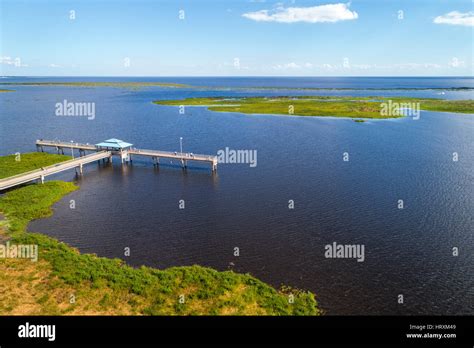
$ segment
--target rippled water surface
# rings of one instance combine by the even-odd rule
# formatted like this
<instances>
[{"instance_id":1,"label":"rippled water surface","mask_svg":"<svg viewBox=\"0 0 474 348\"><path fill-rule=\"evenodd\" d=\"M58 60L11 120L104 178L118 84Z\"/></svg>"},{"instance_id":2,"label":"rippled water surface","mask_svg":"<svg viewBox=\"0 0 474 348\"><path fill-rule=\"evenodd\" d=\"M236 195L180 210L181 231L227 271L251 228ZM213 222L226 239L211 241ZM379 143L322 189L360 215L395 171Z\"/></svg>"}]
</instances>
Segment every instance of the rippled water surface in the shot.
<instances>
[{"instance_id":1,"label":"rippled water surface","mask_svg":"<svg viewBox=\"0 0 474 348\"><path fill-rule=\"evenodd\" d=\"M30 230L48 234L87 252L109 257L123 257L124 247L131 247L130 264L160 267L198 264L222 270L230 268L240 272L247 272L275 286L285 284L315 292L322 308L329 314L474 314L474 197L474 115L422 112L419 121L411 118L356 123L349 119L273 116L210 112L204 108L187 108L185 115L180 115L177 108L153 105L152 100L218 95L222 96L310 94L327 95L402 95L459 99L472 98L472 91L406 90L309 91L277 89L254 90L250 87L273 86L287 88L328 86L332 88L472 87L473 79L403 80L380 81L376 79L316 80L296 79L274 82L270 79L169 79L177 82L205 86L232 86L225 90L153 87L140 89L18 86L15 92L1 94L0 154L33 151L36 138L95 143L113 137L133 143L136 147L174 151L179 150L179 137L183 137L184 151L212 154L223 148L257 150L257 166L252 168L245 164L220 164L216 176L204 165L193 165L184 173L176 163L167 163L156 170L149 160L136 158L131 166L89 164L83 177L77 179L81 188L56 205L53 217L30 223ZM96 119L54 116L54 104L62 100L96 102ZM365 260L324 258L325 245L333 243L365 245ZM56 175L57 179L76 180L74 171ZM69 199L76 200L76 210L69 209ZM452 247L459 247L459 257L452 257ZM405 304L397 304L398 294L404 294ZM295 209L288 209L288 200L295 200ZM404 210L396 208L400 198L404 201ZM178 209L178 202L185 200L185 210ZM349 153L349 162L343 162L343 152ZM240 249L240 257L233 256L235 246ZM453 152L458 153L459 161L453 162Z\"/></svg>"}]
</instances>

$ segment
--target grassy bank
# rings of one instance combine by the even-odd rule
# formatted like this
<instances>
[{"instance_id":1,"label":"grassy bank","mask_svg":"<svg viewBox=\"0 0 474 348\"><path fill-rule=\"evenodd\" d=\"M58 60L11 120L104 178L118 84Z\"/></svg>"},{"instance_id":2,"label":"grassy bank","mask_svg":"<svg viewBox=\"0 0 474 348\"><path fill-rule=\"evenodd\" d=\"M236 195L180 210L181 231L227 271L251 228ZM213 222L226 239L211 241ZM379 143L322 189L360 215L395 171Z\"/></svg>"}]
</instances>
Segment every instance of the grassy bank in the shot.
<instances>
[{"instance_id":1,"label":"grassy bank","mask_svg":"<svg viewBox=\"0 0 474 348\"><path fill-rule=\"evenodd\" d=\"M0 211L5 218L0 225L3 237L10 238L10 244L37 244L39 251L39 262L17 259L0 259L0 315L22 314L61 315L68 314L159 315L318 315L319 311L313 294L306 292L285 288L279 291L251 276L230 271L221 272L208 268L197 266L175 267L163 270L148 267L132 268L119 259L108 259L89 254L82 254L67 245L45 235L27 232L26 227L29 221L48 216L52 213L51 206L63 197L77 189L72 182L51 181L44 184L29 185L10 191L0 198Z\"/></svg>"},{"instance_id":2,"label":"grassy bank","mask_svg":"<svg viewBox=\"0 0 474 348\"><path fill-rule=\"evenodd\" d=\"M51 181L44 184L35 184L29 185L10 191L0 198L0 211L6 218L5 222L10 236L19 236L25 232L27 225L31 220L50 216L52 212L51 206L58 201L65 195L77 189L77 186L69 182L55 181Z\"/></svg>"},{"instance_id":3,"label":"grassy bank","mask_svg":"<svg viewBox=\"0 0 474 348\"><path fill-rule=\"evenodd\" d=\"M463 113L474 113L474 100L451 100L390 97L340 97L304 96L302 97L262 97L240 98L190 98L182 100L167 100L153 101L157 104L162 105L206 106L209 110L221 112L236 112L250 114L270 114L304 116L325 116L380 119L402 117L401 115L394 112L414 103L419 103L420 109L424 110ZM381 104L391 102L390 113L383 114Z\"/></svg>"},{"instance_id":4,"label":"grassy bank","mask_svg":"<svg viewBox=\"0 0 474 348\"><path fill-rule=\"evenodd\" d=\"M52 154L41 152L35 152L31 153L27 153L16 155L0 156L0 179L19 174L51 165L71 159L71 157L66 155L60 155Z\"/></svg>"}]
</instances>

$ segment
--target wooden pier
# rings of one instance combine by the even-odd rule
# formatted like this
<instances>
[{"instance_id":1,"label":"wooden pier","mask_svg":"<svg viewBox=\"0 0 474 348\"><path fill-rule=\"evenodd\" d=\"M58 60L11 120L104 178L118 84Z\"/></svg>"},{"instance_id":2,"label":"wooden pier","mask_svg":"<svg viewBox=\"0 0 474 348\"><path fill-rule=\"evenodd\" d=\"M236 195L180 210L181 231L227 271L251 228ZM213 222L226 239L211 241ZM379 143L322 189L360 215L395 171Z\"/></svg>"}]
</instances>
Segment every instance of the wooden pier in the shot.
<instances>
[{"instance_id":1,"label":"wooden pier","mask_svg":"<svg viewBox=\"0 0 474 348\"><path fill-rule=\"evenodd\" d=\"M36 146L39 151L44 151L44 147L51 147L55 148L58 154L64 154L64 149L79 150L81 156L85 154L86 151L100 151L105 149L111 151L113 155L121 157L121 162L128 162L132 160L132 155L139 156L151 157L154 165L159 165L160 159L172 159L179 161L183 167L187 167L187 162L192 161L210 163L213 172L217 170L217 156L213 155L208 155L179 152L173 152L156 150L140 149L134 148L130 146L123 148L105 146L101 146L89 144L48 140L36 140ZM120 141L116 139L109 139L114 140Z\"/></svg>"},{"instance_id":2,"label":"wooden pier","mask_svg":"<svg viewBox=\"0 0 474 348\"><path fill-rule=\"evenodd\" d=\"M111 158L112 154L110 151L100 151L95 153L73 159L31 171L6 178L0 180L0 190L3 190L22 184L37 180L43 183L46 176L58 173L67 170L77 168L82 175L83 169L83 165L103 159Z\"/></svg>"},{"instance_id":3,"label":"wooden pier","mask_svg":"<svg viewBox=\"0 0 474 348\"><path fill-rule=\"evenodd\" d=\"M6 178L0 180L0 190L4 190L22 184L37 180L43 183L46 176L47 176L71 169L77 168L82 175L83 171L83 165L97 161L108 159L112 161L113 156L118 156L122 164L128 162L132 162L132 156L142 156L152 158L154 166L159 166L161 159L178 160L183 168L187 168L187 162L192 161L210 163L213 174L217 169L217 156L197 154L181 152L173 152L132 148L132 144L126 143L117 139L110 139L98 144L79 143L40 139L36 141L36 146L38 151L44 151L44 148L54 148L58 154L64 154L65 150L79 150L79 157L50 166ZM87 155L86 152L93 152Z\"/></svg>"},{"instance_id":4,"label":"wooden pier","mask_svg":"<svg viewBox=\"0 0 474 348\"><path fill-rule=\"evenodd\" d=\"M170 152L154 150L138 149L127 150L131 161L131 155L134 155L152 157L154 165L159 165L160 158L172 159L179 160L183 167L187 167L187 161L193 161L204 162L209 163L212 167L212 171L217 171L217 157L215 156L198 154L175 152Z\"/></svg>"},{"instance_id":5,"label":"wooden pier","mask_svg":"<svg viewBox=\"0 0 474 348\"><path fill-rule=\"evenodd\" d=\"M44 151L44 147L54 147L58 154L64 154L64 149L77 149L81 153L88 151L97 151L97 146L92 144L86 144L80 143L68 142L49 140L41 140L36 140L36 146L38 151Z\"/></svg>"}]
</instances>

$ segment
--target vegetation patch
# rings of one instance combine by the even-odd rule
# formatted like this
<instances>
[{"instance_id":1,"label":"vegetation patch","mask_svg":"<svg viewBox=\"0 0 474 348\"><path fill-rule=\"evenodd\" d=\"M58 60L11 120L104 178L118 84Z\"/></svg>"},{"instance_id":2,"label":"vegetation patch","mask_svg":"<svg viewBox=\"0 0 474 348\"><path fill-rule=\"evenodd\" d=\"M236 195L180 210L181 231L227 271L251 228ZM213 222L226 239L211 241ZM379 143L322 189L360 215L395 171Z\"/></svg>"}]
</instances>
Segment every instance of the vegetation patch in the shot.
<instances>
[{"instance_id":1,"label":"vegetation patch","mask_svg":"<svg viewBox=\"0 0 474 348\"><path fill-rule=\"evenodd\" d=\"M224 112L236 112L250 114L267 114L305 116L322 116L381 119L403 117L404 113L401 109L406 105L418 105L423 110L462 113L474 113L474 100L456 100L407 98L403 97L345 97L323 96L305 96L293 97L283 96L281 97L257 97L235 98L231 99L222 97L204 98L190 98L182 100L162 100L154 101L154 104L178 106L204 106L213 111ZM398 108L399 112L383 113L383 103Z\"/></svg>"},{"instance_id":2,"label":"vegetation patch","mask_svg":"<svg viewBox=\"0 0 474 348\"><path fill-rule=\"evenodd\" d=\"M0 211L5 217L8 224L8 230L11 235L17 235L24 232L29 221L50 216L52 213L51 206L58 201L65 195L79 188L72 183L60 181L50 181L43 184L33 184L18 188L10 191L0 198Z\"/></svg>"},{"instance_id":3,"label":"vegetation patch","mask_svg":"<svg viewBox=\"0 0 474 348\"><path fill-rule=\"evenodd\" d=\"M52 154L41 152L34 152L32 153L27 153L15 155L1 156L0 159L0 179L12 176L44 167L51 165L71 159L71 157L66 155L60 155Z\"/></svg>"}]
</instances>

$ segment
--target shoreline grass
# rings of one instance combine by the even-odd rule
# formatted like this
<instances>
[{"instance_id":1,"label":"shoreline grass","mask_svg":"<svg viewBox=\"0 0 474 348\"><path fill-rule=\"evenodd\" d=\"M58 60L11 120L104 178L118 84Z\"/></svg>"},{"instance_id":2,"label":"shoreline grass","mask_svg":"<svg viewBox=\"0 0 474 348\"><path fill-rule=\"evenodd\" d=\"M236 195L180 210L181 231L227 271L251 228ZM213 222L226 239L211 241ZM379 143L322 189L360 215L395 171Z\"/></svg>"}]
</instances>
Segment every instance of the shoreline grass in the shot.
<instances>
[{"instance_id":1,"label":"shoreline grass","mask_svg":"<svg viewBox=\"0 0 474 348\"><path fill-rule=\"evenodd\" d=\"M474 113L474 100L452 100L421 98L389 97L372 96L368 97L332 96L299 96L295 97L283 96L277 97L246 97L240 98L218 97L189 98L181 100L156 100L152 102L159 105L178 106L206 106L210 111L223 112L235 112L247 114L267 114L297 116L323 117L327 116L336 117L345 117L363 119L382 119L404 117L395 113L383 115L381 111L381 104L390 102L402 105L411 105L418 102L422 110L462 113Z\"/></svg>"},{"instance_id":2,"label":"shoreline grass","mask_svg":"<svg viewBox=\"0 0 474 348\"><path fill-rule=\"evenodd\" d=\"M40 152L33 152L29 153L26 153L15 155L0 156L0 179L12 176L44 167L72 159L72 157L67 155L59 155Z\"/></svg>"},{"instance_id":3,"label":"shoreline grass","mask_svg":"<svg viewBox=\"0 0 474 348\"><path fill-rule=\"evenodd\" d=\"M93 254L82 254L76 249L45 235L27 231L27 225L32 220L52 215L52 205L78 188L74 183L59 181L50 181L43 184L28 185L9 191L0 198L0 212L5 217L0 222L0 237L9 239L10 244L37 245L39 250L39 258L37 262L25 259L0 259L0 315L320 315L316 300L312 293L286 287L277 290L252 276L231 271L219 271L197 265L167 268L162 270L144 266L136 268L127 265L123 260L100 257ZM289 301L292 294L294 301Z\"/></svg>"}]
</instances>

